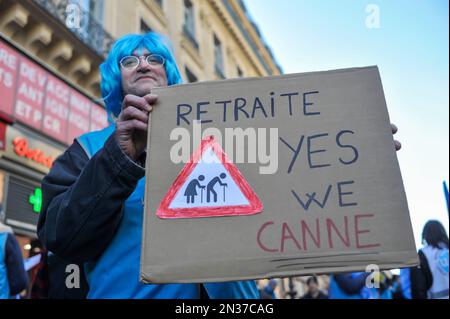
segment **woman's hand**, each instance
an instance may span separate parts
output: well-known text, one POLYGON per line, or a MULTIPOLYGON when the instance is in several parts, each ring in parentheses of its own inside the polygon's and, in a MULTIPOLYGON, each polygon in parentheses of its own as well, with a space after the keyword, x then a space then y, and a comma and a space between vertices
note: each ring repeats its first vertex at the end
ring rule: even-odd
POLYGON ((152 110, 152 105, 156 103, 158 97, 153 94, 149 94, 143 97, 129 94, 124 97, 124 98, 121 112, 116 123, 116 127, 115 138, 122 150, 135 162, 141 154, 146 149, 147 143, 147 135, 149 114, 152 110))

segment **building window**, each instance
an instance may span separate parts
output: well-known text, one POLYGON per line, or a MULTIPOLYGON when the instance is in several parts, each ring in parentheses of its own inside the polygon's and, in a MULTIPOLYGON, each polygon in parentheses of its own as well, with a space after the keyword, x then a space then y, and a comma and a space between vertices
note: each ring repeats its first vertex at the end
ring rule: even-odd
POLYGON ((140 23, 140 30, 141 34, 143 34, 148 33, 153 31, 141 18, 140 23))
POLYGON ((163 0, 155 0, 155 1, 162 9, 163 2, 162 4, 163 0))
POLYGON ((92 0, 89 3, 89 11, 92 16, 102 25, 103 25, 103 20, 104 4, 104 0, 96 0, 92 1, 92 0))
POLYGON ((96 51, 103 54, 105 40, 109 41, 103 26, 104 0, 72 0, 67 3, 71 5, 65 13, 66 14, 66 18, 65 22, 68 29, 75 33, 84 43, 90 46, 96 51))
POLYGON ((189 84, 190 83, 194 83, 198 81, 198 79, 186 66, 185 69, 186 78, 189 84))
POLYGON ((194 46, 194 47, 198 49, 198 44, 195 38, 195 23, 194 8, 190 0, 184 0, 184 22, 183 31, 185 35, 190 41, 194 46))
POLYGON ((215 70, 218 75, 222 78, 225 78, 224 74, 223 55, 222 50, 222 46, 220 40, 216 37, 218 36, 214 35, 214 48, 215 66, 215 70))
MULTIPOLYGON (((87 39, 92 37, 91 33, 95 30, 97 24, 103 26, 103 0, 98 1, 86 0, 72 0, 70 3, 78 6, 78 10, 74 11, 73 10, 73 14, 78 15, 74 21, 74 25, 69 27, 71 30, 75 29, 83 38, 87 39)), ((71 16, 72 18, 75 16, 71 16)))

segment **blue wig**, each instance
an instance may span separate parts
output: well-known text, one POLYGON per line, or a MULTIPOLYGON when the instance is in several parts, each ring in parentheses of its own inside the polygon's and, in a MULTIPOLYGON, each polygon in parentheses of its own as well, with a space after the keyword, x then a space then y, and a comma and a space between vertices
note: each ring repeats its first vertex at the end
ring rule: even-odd
POLYGON ((181 76, 172 53, 170 44, 166 38, 156 33, 151 32, 143 35, 133 34, 124 36, 115 42, 106 60, 100 65, 101 81, 101 93, 107 109, 109 121, 112 121, 113 116, 118 116, 121 111, 123 98, 122 89, 121 74, 119 62, 124 56, 130 55, 136 50, 142 49, 146 48, 149 52, 163 56, 166 60, 165 65, 165 69, 169 86, 171 85, 178 84, 182 82, 181 76))

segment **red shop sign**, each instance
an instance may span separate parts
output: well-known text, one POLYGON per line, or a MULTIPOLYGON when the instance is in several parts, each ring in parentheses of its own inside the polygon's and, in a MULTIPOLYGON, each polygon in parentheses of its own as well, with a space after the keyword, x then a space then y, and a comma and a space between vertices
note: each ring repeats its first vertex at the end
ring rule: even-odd
POLYGON ((23 137, 17 137, 13 139, 14 151, 18 156, 28 158, 37 163, 45 166, 51 169, 54 159, 52 156, 46 156, 40 148, 32 149, 28 148, 28 140, 23 137))

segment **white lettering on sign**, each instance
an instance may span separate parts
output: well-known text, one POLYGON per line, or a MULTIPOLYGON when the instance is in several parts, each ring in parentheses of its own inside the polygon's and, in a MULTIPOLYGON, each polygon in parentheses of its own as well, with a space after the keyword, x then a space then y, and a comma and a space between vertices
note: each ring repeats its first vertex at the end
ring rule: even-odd
POLYGON ((93 106, 91 110, 91 126, 90 130, 92 131, 99 130, 107 126, 108 124, 107 115, 104 109, 101 108, 97 106, 93 106))
POLYGON ((90 102, 83 99, 78 98, 75 94, 72 94, 70 100, 71 107, 72 107, 85 114, 89 114, 90 108, 90 102))
POLYGON ((4 86, 8 88, 11 88, 13 84, 13 77, 12 73, 11 73, 6 70, 2 68, 0 68, 0 84, 4 83, 3 84, 4 86))
POLYGON ((20 66, 20 76, 21 76, 29 80, 33 83, 36 83, 36 69, 32 68, 27 64, 26 63, 22 63, 20 66))
POLYGON ((45 85, 46 79, 46 75, 38 70, 38 69, 26 63, 21 63, 20 66, 20 75, 25 78, 29 80, 29 81, 42 87, 45 85))
POLYGON ((16 56, 8 53, 5 49, 1 49, 0 47, 0 62, 12 70, 15 70, 17 66, 17 60, 18 60, 16 56))
POLYGON ((33 122, 35 122, 36 123, 41 121, 42 117, 42 112, 38 110, 34 109, 33 112, 33 122))
POLYGON ((46 115, 43 122, 44 128, 52 131, 56 133, 60 133, 61 129, 60 121, 48 115, 46 115))
POLYGON ((31 86, 29 86, 26 82, 22 82, 17 93, 26 97, 30 100, 38 104, 41 104, 43 100, 44 95, 42 91, 31 86))
POLYGON ((89 128, 89 122, 87 118, 86 118, 82 115, 74 113, 71 113, 69 117, 69 122, 73 124, 77 127, 79 128, 87 131, 89 128))
POLYGON ((63 101, 67 103, 69 100, 69 94, 70 92, 67 86, 61 84, 54 81, 49 81, 47 87, 47 92, 51 93, 54 96, 63 101))
POLYGON ((63 119, 67 119, 68 115, 68 108, 66 105, 61 103, 55 99, 51 98, 52 97, 47 97, 46 106, 46 110, 54 114, 63 119))
POLYGON ((31 118, 31 115, 32 107, 26 103, 20 100, 17 101, 16 109, 16 113, 20 116, 24 118, 31 118))
POLYGON ((42 114, 41 111, 34 109, 33 107, 26 103, 20 100, 18 100, 16 106, 16 114, 23 118, 30 119, 35 123, 39 122, 42 118, 42 114))
POLYGON ((92 110, 91 118, 102 124, 107 124, 107 119, 106 114, 104 110, 96 107, 93 107, 92 110))

